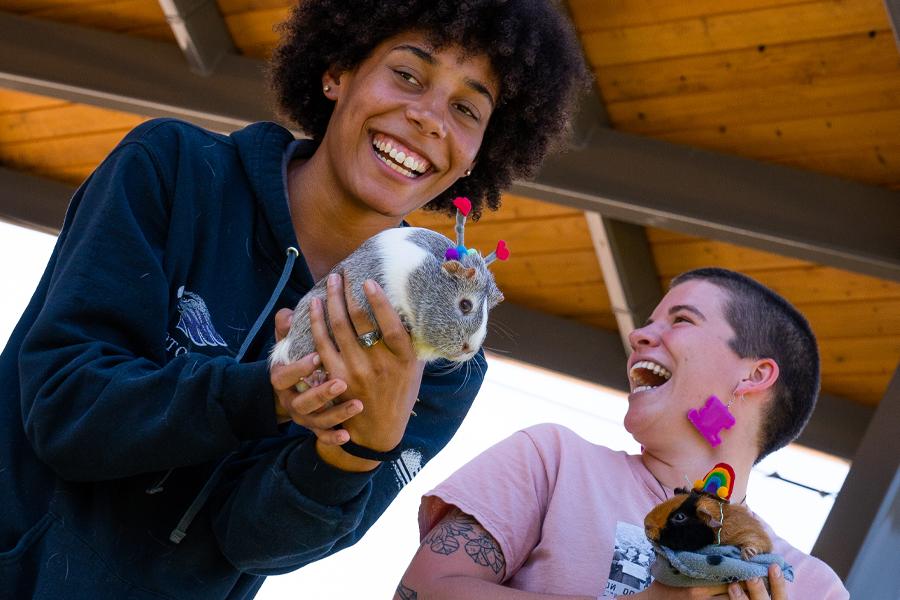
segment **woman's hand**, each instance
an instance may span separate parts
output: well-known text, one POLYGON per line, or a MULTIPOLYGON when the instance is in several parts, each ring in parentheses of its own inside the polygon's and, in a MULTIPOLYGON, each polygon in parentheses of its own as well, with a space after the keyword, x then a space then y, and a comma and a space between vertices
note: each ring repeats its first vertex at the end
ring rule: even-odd
MULTIPOLYGON (((270 379, 275 395, 276 416, 279 423, 292 421, 312 431, 317 437, 320 443, 327 445, 338 445, 348 441, 349 436, 346 430, 333 428, 362 411, 362 404, 357 400, 332 406, 333 401, 346 391, 346 383, 338 378, 310 388, 303 392, 297 392, 296 385, 312 375, 320 368, 320 358, 318 354, 312 353, 292 363, 272 366, 270 373, 270 379)), ((282 309, 275 315, 276 342, 284 338, 288 333, 293 312, 289 309, 282 309)))
POLYGON ((787 590, 787 586, 781 570, 777 564, 769 564, 768 575, 769 585, 771 589, 771 597, 769 594, 761 578, 753 578, 740 584, 736 583, 730 584, 728 588, 728 597, 732 600, 788 600, 787 590))
POLYGON ((384 292, 375 281, 367 280, 363 287, 378 324, 372 324, 365 311, 352 299, 344 288, 341 276, 332 274, 327 281, 327 304, 328 318, 335 341, 329 337, 321 302, 314 299, 310 307, 311 327, 317 350, 330 378, 346 382, 348 388, 340 396, 340 400, 348 403, 362 401, 363 411, 343 423, 355 444, 379 451, 392 450, 400 441, 405 431, 420 385, 425 362, 417 360, 410 337, 384 292), (382 337, 381 341, 370 347, 363 347, 357 337, 377 329, 382 337))
POLYGON ((641 592, 627 597, 628 598, 648 600, 705 600, 709 599, 752 600, 788 600, 787 587, 780 568, 775 564, 770 564, 768 571, 768 576, 771 593, 770 597, 761 578, 755 578, 738 583, 723 585, 681 588, 667 586, 655 581, 647 588, 641 592))

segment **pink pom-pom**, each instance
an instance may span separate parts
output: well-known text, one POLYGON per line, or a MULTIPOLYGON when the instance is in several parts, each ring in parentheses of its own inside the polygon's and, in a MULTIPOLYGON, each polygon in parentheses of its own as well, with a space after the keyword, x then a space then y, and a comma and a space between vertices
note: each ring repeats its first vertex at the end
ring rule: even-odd
POLYGON ((469 199, 465 197, 458 197, 453 200, 453 204, 462 214, 462 215, 467 217, 471 209, 471 203, 469 199))
POLYGON ((510 256, 510 252, 506 245, 505 240, 500 240, 497 245, 495 252, 497 259, 502 261, 506 261, 510 256))

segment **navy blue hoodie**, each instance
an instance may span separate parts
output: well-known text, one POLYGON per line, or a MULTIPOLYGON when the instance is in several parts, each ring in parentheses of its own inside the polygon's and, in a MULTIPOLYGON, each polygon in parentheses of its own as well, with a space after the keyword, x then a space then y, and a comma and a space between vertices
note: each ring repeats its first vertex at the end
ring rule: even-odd
MULTIPOLYGON (((275 309, 269 312, 240 362, 235 356, 276 287, 286 263, 286 248, 299 246, 288 209, 284 170, 289 159, 311 156, 314 146, 272 123, 255 124, 226 137, 177 121, 153 120, 133 130, 75 193, 49 265, 0 360, 0 598, 250 598, 268 575, 291 571, 355 543, 382 513, 405 483, 451 439, 472 403, 487 365, 480 353, 469 368, 449 372, 438 365, 427 366, 414 415, 403 438, 404 456, 369 473, 346 473, 319 460, 311 433, 295 425, 277 427, 265 356, 273 341, 275 309), (180 522, 181 543, 170 540, 180 522)), ((301 253, 274 307, 292 307, 314 283, 301 253)))

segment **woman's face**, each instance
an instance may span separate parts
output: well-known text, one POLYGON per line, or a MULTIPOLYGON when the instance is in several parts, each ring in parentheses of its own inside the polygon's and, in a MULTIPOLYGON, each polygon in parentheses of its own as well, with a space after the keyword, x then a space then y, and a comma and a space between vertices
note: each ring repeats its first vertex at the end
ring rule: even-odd
POLYGON ((632 350, 628 363, 631 392, 624 426, 635 438, 645 444, 665 439, 699 439, 686 417, 688 410, 701 407, 710 395, 716 395, 725 405, 730 401, 735 387, 751 370, 751 360, 740 358, 729 344, 735 334, 724 313, 729 295, 721 288, 704 280, 689 280, 671 289, 656 308, 646 324, 632 332, 629 337, 632 350))
POLYGON ((323 84, 330 90, 323 92, 336 104, 322 143, 335 192, 382 215, 400 218, 422 206, 445 190, 473 166, 499 92, 499 84, 487 57, 479 54, 464 58, 460 48, 455 46, 434 50, 422 34, 404 33, 388 39, 376 47, 368 58, 351 71, 325 74, 323 84))

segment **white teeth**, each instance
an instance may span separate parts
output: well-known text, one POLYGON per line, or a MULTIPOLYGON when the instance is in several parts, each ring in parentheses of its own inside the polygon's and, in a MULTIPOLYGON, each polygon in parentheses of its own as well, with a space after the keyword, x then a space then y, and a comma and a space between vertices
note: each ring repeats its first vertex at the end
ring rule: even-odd
POLYGON ((632 366, 631 371, 633 374, 638 369, 643 369, 648 370, 668 380, 673 374, 664 367, 655 362, 644 360, 646 361, 639 361, 632 366))
POLYGON ((399 150, 393 146, 391 142, 384 139, 375 139, 372 144, 378 151, 389 156, 396 164, 416 173, 421 174, 425 173, 430 167, 429 163, 425 160, 416 158, 402 150, 399 150))
POLYGON ((643 385, 642 386, 638 386, 633 389, 632 393, 636 393, 646 391, 653 389, 657 386, 643 385))
POLYGON ((380 155, 377 155, 380 160, 399 173, 407 177, 412 178, 416 177, 416 174, 409 170, 404 168, 389 160, 380 155))

